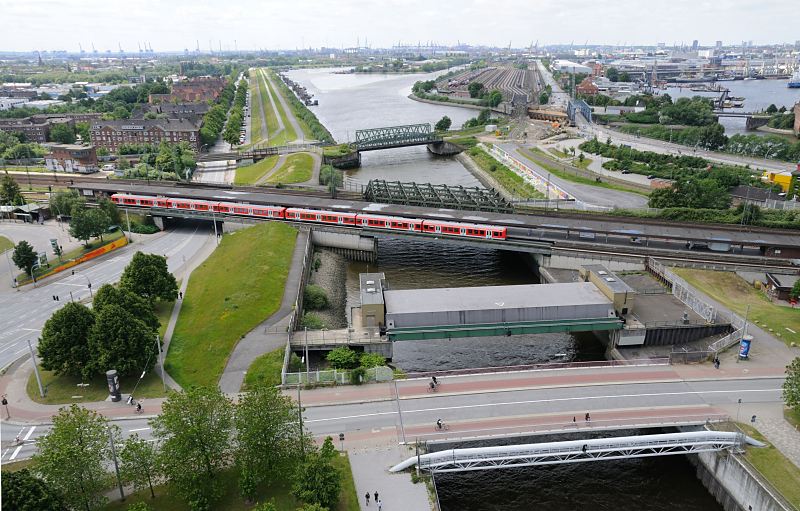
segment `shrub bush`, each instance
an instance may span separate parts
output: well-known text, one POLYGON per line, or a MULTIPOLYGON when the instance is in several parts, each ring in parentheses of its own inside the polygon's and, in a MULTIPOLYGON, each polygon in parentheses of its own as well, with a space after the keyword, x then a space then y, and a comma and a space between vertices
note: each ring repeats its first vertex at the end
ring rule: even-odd
POLYGON ((366 382, 367 377, 366 373, 366 369, 362 367, 357 367, 350 372, 350 380, 351 384, 359 385, 366 382))
POLYGON ((364 368, 369 368, 381 366, 384 366, 386 361, 384 357, 379 354, 375 353, 362 353, 360 357, 360 366, 364 368))
POLYGON ((307 285, 304 291, 304 305, 307 310, 320 310, 328 308, 330 303, 327 294, 325 290, 319 286, 315 285, 307 285))
POLYGON ((300 322, 300 326, 306 328, 310 330, 319 330, 324 328, 324 324, 321 318, 315 314, 306 312, 308 313, 304 313, 300 322))
POLYGON ((346 346, 335 348, 326 355, 326 359, 334 369, 353 369, 357 367, 359 363, 358 353, 346 346))

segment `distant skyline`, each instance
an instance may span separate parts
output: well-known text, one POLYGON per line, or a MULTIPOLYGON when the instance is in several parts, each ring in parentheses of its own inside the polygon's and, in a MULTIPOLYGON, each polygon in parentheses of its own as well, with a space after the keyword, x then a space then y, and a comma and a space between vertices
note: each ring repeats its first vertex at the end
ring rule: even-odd
POLYGON ((138 53, 138 45, 148 43, 156 51, 194 50, 199 40, 200 51, 218 50, 221 41, 223 50, 287 50, 312 47, 353 47, 358 42, 376 47, 434 42, 450 46, 460 42, 475 45, 527 47, 538 40, 539 44, 601 44, 654 45, 659 42, 690 45, 695 38, 704 46, 713 46, 717 39, 728 45, 751 39, 756 44, 792 43, 800 38, 800 10, 794 0, 731 0, 723 1, 691 0, 614 0, 467 0, 451 1, 413 0, 299 0, 295 2, 258 1, 140 0, 134 2, 115 0, 0 0, 0 51, 63 50, 77 52, 81 43, 84 50, 117 51, 119 43, 127 53, 138 53))

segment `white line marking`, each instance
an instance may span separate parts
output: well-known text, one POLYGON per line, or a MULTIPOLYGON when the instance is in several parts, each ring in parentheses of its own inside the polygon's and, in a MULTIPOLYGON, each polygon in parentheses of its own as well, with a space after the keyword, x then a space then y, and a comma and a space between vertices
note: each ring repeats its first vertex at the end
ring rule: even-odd
MULTIPOLYGON (((780 387, 775 389, 726 390, 705 391, 670 392, 666 393, 654 393, 606 396, 592 396, 546 399, 531 400, 510 402, 477 404, 412 410, 403 410, 402 414, 423 413, 437 411, 458 410, 499 406, 505 406, 573 401, 583 400, 606 399, 620 399, 642 397, 673 396, 677 396, 693 394, 709 394, 732 393, 757 392, 772 392, 781 391, 780 387)), ((338 420, 344 420, 385 415, 392 415, 397 413, 395 410, 390 412, 381 412, 340 417, 306 420, 307 423, 318 422, 324 422, 338 420)))
POLYGON ((143 427, 145 428, 141 428, 131 429, 127 431, 129 432, 135 432, 148 430, 151 428, 147 427, 143 427))
POLYGON ((9 458, 9 461, 13 460, 16 458, 23 446, 24 445, 21 445, 17 447, 9 458))
POLYGON ((797 332, 790 328, 786 327, 785 328, 786 330, 794 334, 798 333, 797 332))
POLYGON ((27 441, 30 437, 36 428, 38 426, 32 426, 28 432, 23 438, 23 441, 27 441))

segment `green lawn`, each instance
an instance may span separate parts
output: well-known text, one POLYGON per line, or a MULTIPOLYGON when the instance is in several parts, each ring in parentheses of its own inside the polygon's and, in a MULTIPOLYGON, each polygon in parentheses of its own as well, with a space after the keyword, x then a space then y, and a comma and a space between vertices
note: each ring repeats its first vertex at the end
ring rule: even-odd
POLYGON ((787 421, 794 427, 800 429, 800 409, 784 408, 784 416, 787 421))
POLYGON ((306 153, 296 153, 287 157, 285 163, 267 179, 267 183, 280 183, 287 184, 302 183, 307 181, 312 178, 314 162, 312 156, 306 153))
POLYGON ((2 463, 2 472, 15 472, 27 468, 31 468, 33 461, 30 457, 29 459, 22 460, 10 462, 6 462, 2 463))
POLYGON ((255 144, 261 141, 265 136, 262 129, 262 120, 264 117, 264 108, 260 85, 260 79, 257 73, 251 77, 250 91, 251 93, 251 144, 255 144))
MULTIPOLYGON (((291 494, 291 481, 289 477, 282 478, 269 486, 258 488, 258 503, 248 503, 240 496, 238 488, 238 472, 234 469, 229 469, 220 474, 220 479, 223 484, 222 496, 211 509, 215 511, 242 511, 254 509, 259 504, 272 500, 278 511, 295 511, 302 505, 291 494)), ((155 488, 156 498, 152 500, 148 489, 127 496, 125 502, 114 501, 106 505, 103 509, 107 511, 126 511, 129 505, 138 502, 146 502, 152 510, 165 511, 188 511, 188 507, 177 495, 169 485, 160 485, 155 488)), ((334 464, 342 473, 342 489, 339 502, 331 511, 356 511, 360 509, 348 457, 345 455, 336 457, 334 464)))
MULTIPOLYGON (((288 118, 289 113, 284 109, 281 103, 277 92, 270 84, 266 78, 268 73, 273 80, 281 80, 272 71, 266 70, 264 73, 265 82, 275 103, 275 107, 283 122, 286 141, 295 141, 298 137, 293 126, 288 118)), ((281 145, 279 144, 270 144, 273 145, 281 145)))
MULTIPOLYGON (((755 466, 786 499, 796 507, 800 507, 800 469, 789 460, 776 448, 770 444, 766 448, 747 447, 746 459, 755 466)), ((758 440, 767 442, 763 436, 754 428, 746 424, 737 424, 748 435, 758 440)))
POLYGON ((284 347, 260 356, 254 360, 248 369, 245 378, 242 390, 247 390, 248 387, 260 383, 271 386, 281 385, 281 374, 284 357, 284 347))
POLYGON ((2 253, 6 251, 7 250, 11 249, 15 246, 13 242, 9 239, 3 236, 0 236, 0 253, 2 253))
POLYGON ((234 183, 236 185, 254 185, 271 170, 272 170, 279 157, 277 154, 263 159, 249 166, 237 168, 236 171, 234 183))
POLYGON ((215 385, 223 371, 228 358, 239 339, 279 308, 292 257, 297 231, 283 223, 267 222, 243 230, 224 235, 221 243, 210 257, 193 272, 185 294, 179 318, 170 345, 166 361, 166 370, 183 387, 193 385, 215 385))
POLYGON ((278 130, 279 126, 277 118, 277 114, 272 107, 270 100, 271 91, 262 70, 259 70, 259 82, 260 92, 259 96, 266 122, 270 144, 271 145, 275 145, 273 142, 273 138, 278 130))
MULTIPOLYGON (((160 323, 159 330, 159 337, 163 340, 175 303, 174 301, 165 302, 160 300, 157 300, 154 306, 154 311, 160 323)), ((180 288, 181 284, 178 280, 178 288, 180 288)))
POLYGON ((673 268, 672 270, 696 288, 743 317, 750 305, 748 320, 767 330, 772 330, 775 335, 784 340, 787 344, 791 342, 800 343, 800 310, 773 304, 762 291, 756 289, 739 276, 732 272, 687 269, 683 268, 673 268))
POLYGON ((479 167, 496 180, 509 192, 522 198, 540 199, 544 198, 544 194, 540 192, 532 185, 527 182, 520 176, 512 171, 507 167, 499 162, 487 153, 479 148, 474 148, 466 153, 479 167))
MULTIPOLYGON (((42 384, 45 389, 45 397, 41 399, 34 372, 32 372, 27 383, 26 389, 29 396, 35 402, 48 405, 92 402, 105 400, 108 396, 108 388, 105 375, 98 375, 91 378, 88 386, 80 387, 76 384, 84 383, 81 378, 65 376, 56 376, 50 371, 40 370, 42 384)), ((135 396, 139 398, 152 398, 165 396, 161 379, 157 373, 153 371, 147 373, 136 388, 135 396)), ((120 382, 122 393, 127 394, 131 392, 136 384, 139 374, 128 376, 120 376, 120 382)))
MULTIPOLYGON (((645 192, 637 189, 607 182, 602 180, 598 182, 596 179, 583 176, 564 171, 557 167, 532 158, 531 153, 551 161, 553 160, 543 151, 537 148, 533 148, 529 150, 517 149, 520 154, 535 164, 553 175, 565 180, 580 184, 621 191, 647 196, 645 192)), ((591 162, 587 157, 582 164, 576 160, 576 167, 585 170, 591 162)))

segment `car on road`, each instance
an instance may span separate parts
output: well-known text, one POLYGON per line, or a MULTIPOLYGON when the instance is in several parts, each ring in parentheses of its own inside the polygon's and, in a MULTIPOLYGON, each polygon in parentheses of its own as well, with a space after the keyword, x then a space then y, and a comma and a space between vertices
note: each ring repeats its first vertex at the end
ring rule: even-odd
POLYGON ((657 176, 653 175, 649 175, 648 174, 647 179, 651 180, 655 178, 657 176))
POLYGON ((621 171, 622 174, 630 174, 631 172, 631 171, 626 169, 621 171))

